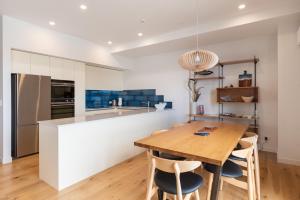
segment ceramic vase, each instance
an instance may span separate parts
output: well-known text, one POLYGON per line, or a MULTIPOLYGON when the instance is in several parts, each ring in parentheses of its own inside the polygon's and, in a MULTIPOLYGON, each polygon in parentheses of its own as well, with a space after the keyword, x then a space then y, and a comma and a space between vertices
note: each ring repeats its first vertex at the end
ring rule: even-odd
POLYGON ((191 102, 191 114, 197 114, 197 102, 191 102))

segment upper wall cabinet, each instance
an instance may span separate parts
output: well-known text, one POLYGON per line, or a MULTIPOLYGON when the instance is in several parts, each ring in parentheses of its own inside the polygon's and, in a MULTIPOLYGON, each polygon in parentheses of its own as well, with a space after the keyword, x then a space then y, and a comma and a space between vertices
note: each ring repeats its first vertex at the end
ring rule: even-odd
POLYGON ((59 79, 63 80, 64 76, 64 69, 63 71, 64 64, 64 60, 60 58, 50 57, 50 70, 51 78, 54 79, 59 79))
MULTIPOLYGON (((51 76, 52 79, 65 80, 70 80, 75 81, 75 115, 79 116, 85 113, 85 63, 73 61, 66 59, 59 58, 41 55, 39 54, 29 53, 20 51, 12 50, 12 73, 32 74, 36 75, 51 76)), ((106 79, 110 79, 107 76, 106 79)))
POLYGON ((51 76, 53 79, 68 80, 73 80, 75 79, 74 74, 75 66, 78 64, 74 61, 64 59, 52 57, 50 57, 50 66, 51 76))
POLYGON ((86 89, 91 90, 123 90, 124 88, 123 73, 125 72, 121 71, 91 66, 86 66, 86 89))
POLYGON ((85 63, 75 62, 74 68, 75 84, 75 116, 79 116, 83 114, 85 114, 85 74, 85 63))
POLYGON ((50 57, 48 56, 41 55, 35 54, 31 54, 31 74, 38 75, 49 76, 50 74, 50 57))
POLYGON ((63 79, 66 80, 74 80, 75 78, 75 74, 74 76, 76 65, 77 67, 78 63, 74 61, 69 60, 65 60, 64 62, 63 69, 63 79))
POLYGON ((73 61, 66 59, 59 58, 53 57, 32 53, 25 52, 21 51, 13 50, 11 51, 12 59, 12 73, 32 74, 35 75, 51 76, 52 79, 67 80, 75 80, 75 69, 78 64, 78 62, 73 61))
POLYGON ((19 73, 30 74, 30 53, 18 51, 12 50, 12 73, 19 73))

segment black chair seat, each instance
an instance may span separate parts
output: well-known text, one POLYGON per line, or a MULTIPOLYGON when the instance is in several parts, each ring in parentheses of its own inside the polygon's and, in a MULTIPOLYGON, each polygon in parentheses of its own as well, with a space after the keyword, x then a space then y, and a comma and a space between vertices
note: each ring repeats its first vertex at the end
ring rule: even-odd
POLYGON ((159 157, 162 158, 172 160, 176 160, 181 161, 186 159, 186 158, 170 154, 162 152, 161 151, 159 157))
MULTIPOLYGON (((242 158, 235 156, 231 154, 229 157, 229 159, 235 160, 238 161, 242 161, 247 162, 247 159, 246 158, 242 158)), ((238 143, 234 150, 241 150, 242 148, 242 146, 238 143)))
MULTIPOLYGON (((175 174, 165 172, 158 170, 157 171, 154 178, 156 184, 160 190, 170 194, 177 194, 176 182, 176 178, 175 174)), ((180 176, 181 186, 182 190, 182 194, 188 194, 193 192, 197 190, 203 183, 203 178, 199 175, 192 172, 187 172, 185 173, 181 173, 180 176)))
POLYGON ((242 161, 247 162, 247 159, 246 158, 242 158, 235 156, 231 154, 229 157, 229 159, 235 160, 238 161, 242 161))
POLYGON ((235 146, 234 150, 241 150, 242 148, 241 144, 238 143, 236 147, 235 146))
MULTIPOLYGON (((227 160, 224 164, 222 168, 222 173, 221 175, 225 177, 233 178, 237 178, 243 176, 242 169, 240 166, 233 162, 229 160, 227 160)), ((204 168, 208 171, 212 173, 215 173, 216 171, 216 166, 214 165, 209 164, 205 163, 204 166, 204 168)))

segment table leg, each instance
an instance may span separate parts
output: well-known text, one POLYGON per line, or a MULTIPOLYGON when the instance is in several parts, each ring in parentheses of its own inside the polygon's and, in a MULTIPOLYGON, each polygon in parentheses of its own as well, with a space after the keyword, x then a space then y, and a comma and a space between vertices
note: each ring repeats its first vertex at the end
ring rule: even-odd
MULTIPOLYGON (((159 189, 157 190, 158 200, 163 200, 163 191, 162 191, 159 189)), ((160 155, 159 156, 159 151, 153 151, 153 155, 159 157, 160 155)))
POLYGON ((212 186, 211 195, 210 200, 217 200, 218 198, 219 189, 220 183, 221 170, 221 166, 217 166, 216 171, 214 174, 212 186))
POLYGON ((158 196, 158 200, 163 200, 163 190, 162 192, 159 188, 157 191, 158 196))

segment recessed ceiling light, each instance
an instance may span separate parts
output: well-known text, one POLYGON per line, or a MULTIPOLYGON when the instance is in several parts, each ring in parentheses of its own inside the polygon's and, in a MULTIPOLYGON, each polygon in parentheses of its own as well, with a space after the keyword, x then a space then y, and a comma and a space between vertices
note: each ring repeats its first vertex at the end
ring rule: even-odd
POLYGON ((49 25, 54 26, 57 24, 53 21, 49 21, 49 25))
POLYGON ((80 7, 81 10, 86 10, 87 8, 88 7, 84 4, 81 4, 80 7))
POLYGON ((112 41, 108 41, 107 44, 110 45, 112 44, 112 41))
POLYGON ((241 4, 237 7, 241 10, 242 10, 246 8, 246 5, 245 4, 241 4))
POLYGON ((137 34, 140 38, 141 37, 143 36, 143 32, 142 34, 141 32, 137 34))

